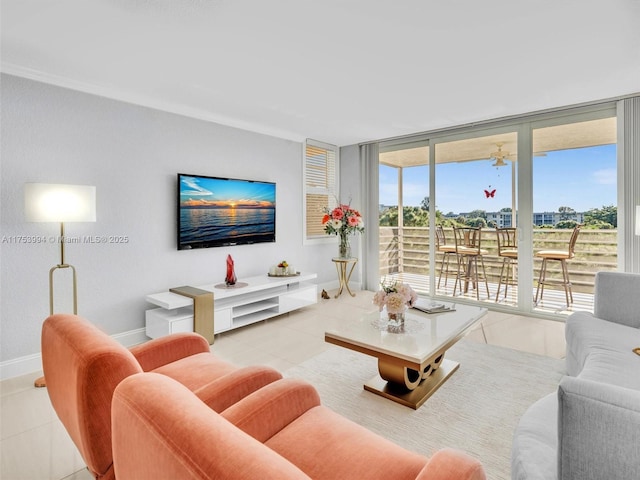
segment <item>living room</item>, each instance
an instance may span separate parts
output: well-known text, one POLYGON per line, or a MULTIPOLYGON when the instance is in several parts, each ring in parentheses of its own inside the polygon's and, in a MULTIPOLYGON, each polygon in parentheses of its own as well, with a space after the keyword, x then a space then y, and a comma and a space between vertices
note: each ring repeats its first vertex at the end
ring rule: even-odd
MULTIPOLYGON (((436 13, 412 4, 422 15, 411 15, 409 5, 397 10, 379 5, 332 6, 326 11, 306 4, 317 20, 340 25, 336 46, 326 52, 303 34, 304 6, 265 6, 253 1, 250 18, 236 6, 187 2, 125 5, 120 2, 98 2, 94 9, 72 2, 75 11, 65 12, 62 6, 33 2, 33 12, 20 2, 2 1, 2 216, 1 273, 2 344, 0 364, 3 382, 41 372, 40 328, 49 311, 48 270, 59 261, 58 242, 29 243, 11 239, 57 237, 59 224, 26 222, 24 214, 24 184, 32 182, 96 186, 96 222, 66 224, 67 236, 127 239, 117 243, 71 243, 66 246, 67 260, 78 269, 78 313, 128 347, 147 340, 145 326, 146 296, 177 286, 224 282, 227 256, 232 255, 238 279, 263 274, 285 258, 303 272, 316 272, 318 287, 334 294, 338 286, 333 258, 337 251, 335 237, 316 243, 304 242, 302 167, 304 139, 310 138, 340 147, 340 197, 367 215, 377 214, 377 203, 369 201, 359 144, 578 105, 625 102, 627 118, 637 118, 640 78, 637 31, 638 7, 634 2, 603 2, 599 8, 573 8, 545 5, 528 14, 502 2, 480 8, 467 5, 463 23, 471 36, 447 46, 450 35, 440 28, 411 48, 378 33, 393 18, 401 38, 417 40, 426 18, 460 18, 446 6, 436 13), (176 247, 176 173, 275 182, 277 190, 276 242, 179 251, 176 247), (184 50, 169 48, 175 30, 185 34, 206 20, 214 21, 219 36, 232 35, 224 48, 217 45, 210 55, 224 67, 225 76, 209 91, 197 74, 200 67, 184 50), (366 85, 381 57, 390 62, 384 69, 417 68, 420 48, 437 56, 428 63, 450 69, 445 81, 435 78, 429 95, 416 87, 434 77, 433 70, 410 70, 393 84, 394 74, 366 85), (299 62, 312 62, 307 53, 336 66, 324 85, 308 84, 299 62), (515 19, 527 23, 529 42, 504 42, 504 24, 515 19), (186 71, 182 83, 157 88, 148 81, 145 70, 161 78, 163 69, 186 71), (178 106, 172 91, 187 92, 187 97, 205 89, 205 97, 178 106), (358 31, 369 10, 376 32, 358 31), (251 30, 270 35, 267 43, 248 37, 251 30), (139 84, 118 85, 117 70, 139 84), (157 26, 146 15, 173 33, 154 36, 157 26), (366 38, 370 44, 360 52, 353 38, 366 38), (88 61, 102 51, 102 70, 88 61), (254 116, 231 115, 233 104, 254 116), (83 65, 88 65, 83 77, 68 76, 83 65), (472 43, 480 37, 485 51, 481 56, 472 43), (138 38, 156 38, 145 51, 138 38), (280 27, 272 31, 262 26, 269 20, 280 27), (291 90, 288 105, 279 86, 291 90), (337 61, 341 46, 353 46, 337 61), (251 76, 265 76, 263 83, 248 80, 251 76), (272 49, 288 56, 267 57, 272 49), (369 69, 357 64, 363 59, 371 62, 369 69), (223 24, 234 19, 237 31, 223 24), (229 95, 235 82, 237 97, 229 95), (339 91, 347 86, 350 98, 339 91), (407 104, 406 113, 395 110, 407 104), (106 24, 97 26, 101 14, 106 24), (82 48, 89 38, 92 48, 82 48)), ((630 146, 637 131, 621 131, 619 149, 627 155, 619 205, 620 271, 640 272, 639 239, 633 234, 635 209, 640 191, 639 174, 628 167, 638 161, 630 146)), ((541 336, 551 339, 529 350, 558 357, 564 353, 562 320, 542 320, 521 312, 494 312, 496 322, 515 316, 511 345, 525 350, 541 336)), ((369 221, 351 246, 359 260, 350 282, 357 297, 322 300, 308 313, 314 318, 342 307, 359 311, 372 306, 367 296, 379 286, 364 260, 373 229, 369 221)), ((218 347, 231 359, 244 363, 254 358, 238 342, 223 336, 218 347)), ((68 272, 63 272, 56 294, 56 311, 72 311, 68 272)), ((323 353, 324 341, 318 326, 307 352, 323 353)), ((243 335, 269 338, 259 329, 277 323, 273 320, 247 328, 243 335)), ((53 446, 66 433, 53 425, 51 436, 40 441, 53 446)), ((313 328, 310 319, 299 319, 300 311, 281 318, 313 328)), ((483 343, 481 328, 469 334, 483 343)), ((497 329, 489 342, 499 343, 497 329)), ((3 433, 3 466, 7 439, 3 433)), ((31 409, 18 415, 32 416, 31 409)))

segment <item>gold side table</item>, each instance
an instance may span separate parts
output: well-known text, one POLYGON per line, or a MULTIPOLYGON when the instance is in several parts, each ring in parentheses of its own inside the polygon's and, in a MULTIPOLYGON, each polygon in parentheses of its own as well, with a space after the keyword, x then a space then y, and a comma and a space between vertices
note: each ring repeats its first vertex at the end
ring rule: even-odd
POLYGON ((336 257, 331 259, 335 263, 338 275, 339 283, 339 290, 334 298, 338 298, 343 291, 344 287, 353 298, 356 295, 350 290, 349 285, 350 278, 354 269, 358 259, 354 257, 348 258, 344 258, 336 257))

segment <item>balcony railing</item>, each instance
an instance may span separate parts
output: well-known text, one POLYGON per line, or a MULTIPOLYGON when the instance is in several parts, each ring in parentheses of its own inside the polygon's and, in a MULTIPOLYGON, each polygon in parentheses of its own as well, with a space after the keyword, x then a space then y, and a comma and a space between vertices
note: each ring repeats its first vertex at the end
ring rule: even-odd
MULTIPOLYGON (((415 278, 423 278, 418 288, 428 294, 428 278, 431 268, 429 260, 429 227, 380 227, 380 277, 394 277, 400 274, 409 275, 415 278)), ((595 230, 582 228, 575 249, 575 257, 567 262, 574 293, 593 296, 595 272, 605 270, 617 270, 617 230, 595 230)), ((482 230, 482 248, 489 252, 483 257, 488 281, 497 286, 502 262, 498 255, 496 231, 488 228, 482 230)), ((533 229, 533 252, 544 249, 566 250, 571 232, 567 229, 533 229)), ((560 262, 549 262, 547 269, 547 278, 561 278, 560 262)), ((534 287, 536 286, 541 260, 534 258, 534 287)), ((453 243, 453 231, 445 229, 447 236, 447 243, 453 243)), ((555 289, 563 292, 562 287, 547 287, 544 292, 555 289)), ((438 269, 442 257, 438 254, 436 258, 438 269)))

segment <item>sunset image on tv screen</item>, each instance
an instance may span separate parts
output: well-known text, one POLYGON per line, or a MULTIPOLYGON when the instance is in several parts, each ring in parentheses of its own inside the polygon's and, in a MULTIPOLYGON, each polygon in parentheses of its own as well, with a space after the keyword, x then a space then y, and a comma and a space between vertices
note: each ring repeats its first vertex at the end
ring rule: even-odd
POLYGON ((275 241, 275 206, 276 192, 274 183, 179 174, 178 249, 198 248, 275 241))

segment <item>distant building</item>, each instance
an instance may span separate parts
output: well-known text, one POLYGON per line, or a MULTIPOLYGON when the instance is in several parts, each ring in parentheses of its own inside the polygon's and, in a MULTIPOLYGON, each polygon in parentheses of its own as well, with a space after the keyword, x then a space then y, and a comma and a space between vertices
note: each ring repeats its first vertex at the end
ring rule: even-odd
POLYGON ((491 225, 491 224, 495 224, 497 227, 502 228, 512 227, 512 212, 505 212, 501 211, 499 212, 487 212, 487 223, 491 225))
MULTIPOLYGON (((533 224, 536 226, 550 225, 552 226, 563 220, 574 221, 578 223, 584 223, 584 213, 582 212, 563 213, 557 212, 541 212, 533 214, 533 224)), ((504 228, 514 226, 512 219, 512 212, 506 211, 500 211, 498 212, 486 212, 487 224, 493 225, 494 223, 497 227, 504 228)), ((460 215, 466 218, 469 213, 461 213, 460 215)))
POLYGON ((533 221, 534 225, 538 226, 547 225, 554 225, 563 220, 574 221, 580 224, 584 222, 584 213, 582 212, 563 213, 557 212, 545 212, 541 213, 533 213, 533 221))
MULTIPOLYGON (((533 223, 535 226, 554 225, 561 221, 565 220, 574 221, 580 224, 584 223, 584 212, 561 213, 559 212, 540 212, 538 213, 533 213, 533 223)), ((488 225, 494 225, 500 228, 506 228, 514 226, 512 218, 512 212, 508 211, 499 211, 497 212, 486 212, 486 220, 488 225)), ((468 219, 470 212, 466 212, 456 213, 450 212, 444 215, 445 218, 455 219, 461 216, 468 219)), ((397 209, 397 206, 384 205, 380 204, 380 212, 392 207, 397 209)))

